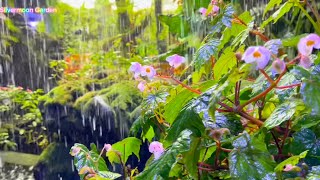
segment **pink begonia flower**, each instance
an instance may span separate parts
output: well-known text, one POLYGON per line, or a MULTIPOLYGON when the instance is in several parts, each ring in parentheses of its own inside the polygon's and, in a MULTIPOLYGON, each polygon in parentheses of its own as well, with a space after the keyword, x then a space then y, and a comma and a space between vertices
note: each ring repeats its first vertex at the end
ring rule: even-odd
POLYGON ((149 152, 154 154, 154 158, 155 160, 159 159, 164 152, 164 149, 162 143, 158 142, 159 141, 156 141, 152 142, 149 146, 149 152))
POLYGON ((104 144, 104 148, 106 152, 107 150, 107 153, 110 149, 111 151, 112 145, 110 144, 104 144))
POLYGON ((298 44, 298 50, 301 55, 308 56, 312 53, 313 48, 318 49, 320 49, 320 37, 316 34, 310 34, 305 37, 300 39, 299 43, 298 44))
POLYGON ((279 74, 283 72, 285 70, 286 66, 285 62, 279 59, 276 59, 272 64, 272 68, 273 72, 275 72, 279 74))
POLYGON ((142 68, 141 64, 137 62, 132 62, 129 70, 134 73, 134 77, 137 78, 139 78, 137 77, 141 74, 142 68))
POLYGON ((76 156, 78 153, 79 155, 79 153, 81 149, 80 147, 73 146, 71 149, 71 153, 70 151, 71 156, 76 156))
POLYGON ((147 65, 143 66, 142 65, 141 76, 147 76, 151 81, 153 78, 156 74, 156 72, 154 68, 150 66, 145 66, 147 65))
POLYGON ((312 60, 309 56, 301 55, 301 56, 300 60, 299 65, 307 69, 308 69, 312 66, 313 62, 313 58, 312 60))
POLYGON ((137 85, 139 86, 137 86, 140 91, 143 92, 144 92, 145 88, 146 81, 142 81, 137 85))
POLYGON ((178 68, 181 64, 185 62, 185 58, 182 56, 175 54, 174 55, 167 57, 166 60, 169 64, 170 66, 174 68, 178 68))
POLYGON ((271 56, 271 52, 266 48, 262 46, 254 46, 247 48, 247 49, 242 57, 242 61, 243 60, 247 63, 256 63, 257 66, 256 69, 264 69, 267 65, 269 61, 271 56))
POLYGON ((206 15, 207 9, 202 7, 199 9, 199 11, 202 15, 203 16, 205 17, 206 15))

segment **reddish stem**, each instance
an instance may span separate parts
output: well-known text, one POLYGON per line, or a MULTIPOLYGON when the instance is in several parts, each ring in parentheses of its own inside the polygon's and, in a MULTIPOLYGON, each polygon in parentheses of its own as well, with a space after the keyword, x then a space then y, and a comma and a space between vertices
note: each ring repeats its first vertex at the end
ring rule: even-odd
POLYGON ((259 69, 259 70, 266 78, 271 84, 274 82, 270 77, 263 69, 259 69))
POLYGON ((301 83, 297 83, 299 84, 294 84, 286 86, 275 87, 277 88, 275 89, 287 89, 299 86, 301 86, 301 83))
POLYGON ((190 91, 200 95, 202 92, 196 89, 194 89, 187 85, 183 83, 179 80, 171 76, 169 76, 157 75, 157 77, 164 79, 171 79, 182 86, 190 91))

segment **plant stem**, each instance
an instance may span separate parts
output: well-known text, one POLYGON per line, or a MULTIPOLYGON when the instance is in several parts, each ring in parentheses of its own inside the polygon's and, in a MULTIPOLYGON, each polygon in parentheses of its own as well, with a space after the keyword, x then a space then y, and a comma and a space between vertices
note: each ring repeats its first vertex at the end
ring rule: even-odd
POLYGON ((274 82, 270 77, 263 69, 259 69, 259 70, 266 78, 269 82, 270 83, 272 84, 274 82))
POLYGON ((278 154, 282 154, 282 149, 280 147, 278 140, 275 136, 273 132, 271 131, 272 136, 275 141, 278 151, 278 154))
POLYGON ((167 76, 157 75, 157 77, 164 79, 171 79, 185 88, 192 92, 200 95, 202 92, 200 90, 194 89, 187 85, 183 83, 179 80, 171 76, 167 76))
POLYGON ((286 89, 295 87, 300 86, 301 86, 301 83, 297 83, 299 84, 295 84, 284 86, 276 87, 276 89, 286 89))
POLYGON ((304 8, 305 7, 302 7, 300 3, 295 3, 305 15, 312 24, 315 29, 317 33, 320 33, 320 27, 313 19, 309 14, 304 8))

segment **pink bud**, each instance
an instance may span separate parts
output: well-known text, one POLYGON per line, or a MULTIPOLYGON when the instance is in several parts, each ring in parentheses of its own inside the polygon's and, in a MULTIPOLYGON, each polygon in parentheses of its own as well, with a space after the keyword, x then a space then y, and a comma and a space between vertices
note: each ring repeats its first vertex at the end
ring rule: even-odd
POLYGON ((71 156, 76 156, 78 153, 79 155, 79 153, 81 149, 80 147, 74 146, 71 148, 71 153, 70 151, 71 156))
POLYGON ((110 144, 104 144, 104 148, 106 152, 107 150, 107 153, 110 149, 111 151, 112 145, 110 144))
POLYGON ((279 59, 276 59, 272 64, 273 71, 278 73, 279 74, 283 72, 285 70, 286 66, 285 62, 279 59))
POLYGON ((138 89, 142 92, 144 92, 145 88, 146 81, 145 83, 145 81, 141 81, 138 85, 138 89))

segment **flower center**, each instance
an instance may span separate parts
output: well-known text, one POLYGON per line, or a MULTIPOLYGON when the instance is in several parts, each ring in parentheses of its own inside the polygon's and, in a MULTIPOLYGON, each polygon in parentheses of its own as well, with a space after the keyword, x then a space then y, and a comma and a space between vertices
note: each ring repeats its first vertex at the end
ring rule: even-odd
POLYGON ((151 72, 151 69, 150 68, 146 68, 146 72, 149 73, 151 72))
POLYGON ((315 41, 311 40, 307 41, 306 45, 307 43, 307 46, 311 46, 315 44, 315 41))
POLYGON ((253 54, 253 57, 256 58, 260 58, 261 57, 261 53, 257 51, 256 50, 253 54))

